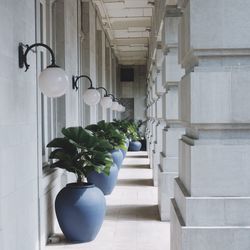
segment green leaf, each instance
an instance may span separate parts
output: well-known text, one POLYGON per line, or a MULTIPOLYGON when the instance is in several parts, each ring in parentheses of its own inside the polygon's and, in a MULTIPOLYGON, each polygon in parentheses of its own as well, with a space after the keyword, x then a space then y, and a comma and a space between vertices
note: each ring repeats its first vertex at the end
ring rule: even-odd
POLYGON ((52 140, 47 146, 48 147, 61 148, 66 149, 64 150, 70 153, 73 154, 77 152, 77 148, 71 143, 69 141, 67 138, 56 138, 52 140))
POLYGON ((63 128, 62 131, 63 135, 67 138, 77 143, 83 143, 91 137, 92 135, 91 131, 86 130, 81 127, 71 127, 67 128, 63 128))

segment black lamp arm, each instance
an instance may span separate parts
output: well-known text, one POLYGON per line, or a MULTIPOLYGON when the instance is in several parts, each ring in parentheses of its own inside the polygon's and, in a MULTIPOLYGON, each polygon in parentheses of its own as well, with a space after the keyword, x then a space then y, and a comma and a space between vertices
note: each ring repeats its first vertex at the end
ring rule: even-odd
POLYGON ((77 81, 81 78, 86 78, 88 79, 90 83, 90 87, 87 89, 94 89, 92 81, 90 77, 86 75, 82 75, 78 76, 72 76, 72 88, 75 89, 76 89, 76 92, 79 88, 77 84, 77 81))
POLYGON ((116 98, 115 97, 113 94, 108 94, 108 96, 112 96, 112 100, 115 101, 116 98))
POLYGON ((106 88, 102 87, 99 87, 95 89, 98 89, 96 90, 102 89, 106 92, 105 93, 104 97, 108 97, 109 95, 106 88))
POLYGON ((48 45, 41 43, 37 43, 30 45, 24 45, 23 43, 19 43, 19 49, 18 47, 19 53, 19 67, 22 68, 25 66, 25 72, 29 69, 30 65, 27 62, 27 56, 30 50, 31 51, 35 52, 32 49, 35 47, 43 47, 47 49, 50 52, 51 56, 51 64, 47 67, 58 67, 55 63, 55 55, 53 51, 48 45), (25 52, 24 49, 24 48, 26 48, 25 52))

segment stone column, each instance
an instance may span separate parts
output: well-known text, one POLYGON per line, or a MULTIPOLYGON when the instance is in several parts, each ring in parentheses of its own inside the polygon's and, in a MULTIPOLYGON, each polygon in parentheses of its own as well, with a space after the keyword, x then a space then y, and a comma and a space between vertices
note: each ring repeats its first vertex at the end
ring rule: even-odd
POLYGON ((148 137, 147 141, 148 143, 147 148, 150 165, 150 168, 152 168, 152 164, 153 164, 152 160, 153 148, 155 139, 154 138, 155 134, 154 130, 154 122, 155 124, 154 115, 155 115, 154 110, 154 102, 152 92, 152 87, 153 83, 152 80, 151 75, 149 75, 148 80, 148 112, 147 116, 148 120, 148 137))
POLYGON ((170 220, 170 200, 173 196, 174 178, 178 177, 178 142, 184 132, 183 126, 179 120, 178 109, 178 95, 179 83, 184 72, 178 62, 178 28, 180 17, 180 10, 175 7, 177 6, 166 6, 165 18, 163 23, 162 36, 163 45, 162 50, 164 53, 164 58, 162 62, 162 82, 164 83, 165 91, 163 98, 163 118, 165 122, 165 127, 163 131, 163 146, 160 155, 159 174, 158 203, 161 220, 170 220))
POLYGON ((179 164, 179 177, 175 181, 174 196, 171 207, 171 250, 242 250, 250 249, 250 124, 250 24, 249 17, 250 1, 244 0, 233 1, 229 0, 182 0, 178 2, 183 10, 180 26, 180 59, 186 73, 181 81, 179 94, 180 108, 180 117, 187 125, 186 133, 180 141, 179 164))
POLYGON ((153 180, 154 186, 158 186, 158 170, 160 162, 160 154, 162 150, 162 146, 163 130, 165 124, 163 120, 162 98, 164 93, 165 93, 165 88, 163 87, 162 76, 162 66, 163 54, 161 46, 161 43, 158 43, 157 49, 156 52, 156 65, 155 63, 156 69, 155 88, 155 92, 157 96, 156 107, 156 122, 157 120, 156 129, 156 138, 154 151, 154 155, 153 180))

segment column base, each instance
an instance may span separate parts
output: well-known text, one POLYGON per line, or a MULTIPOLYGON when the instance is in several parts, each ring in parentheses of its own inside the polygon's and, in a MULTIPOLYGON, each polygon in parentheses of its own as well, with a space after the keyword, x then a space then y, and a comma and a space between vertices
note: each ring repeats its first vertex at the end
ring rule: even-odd
POLYGON ((245 250, 250 249, 250 197, 193 197, 189 195, 179 178, 176 178, 174 184, 174 197, 176 198, 171 200, 171 207, 170 211, 171 217, 171 250, 245 250))
POLYGON ((250 227, 212 227, 197 227, 185 226, 184 222, 179 211, 176 203, 173 198, 171 201, 171 250, 246 250, 250 249, 250 227))
POLYGON ((158 166, 158 181, 159 179, 158 186, 158 205, 160 217, 161 221, 170 221, 170 206, 171 198, 173 198, 174 194, 174 179, 178 176, 178 172, 168 172, 164 171, 160 164, 158 166))

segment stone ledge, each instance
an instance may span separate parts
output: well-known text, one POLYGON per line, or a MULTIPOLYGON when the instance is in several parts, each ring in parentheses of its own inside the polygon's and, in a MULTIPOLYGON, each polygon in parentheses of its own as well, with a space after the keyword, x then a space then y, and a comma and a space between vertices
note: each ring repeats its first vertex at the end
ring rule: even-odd
POLYGON ((162 153, 161 151, 160 156, 160 164, 162 169, 162 173, 163 171, 166 172, 178 172, 178 157, 170 156, 166 156, 163 151, 162 153))
POLYGON ((179 178, 176 178, 174 184, 174 191, 175 201, 181 214, 186 226, 205 227, 214 226, 219 227, 246 226, 250 226, 250 197, 191 197, 186 190, 179 178))
POLYGON ((250 243, 250 227, 236 227, 238 226, 224 227, 213 226, 207 227, 190 227, 186 226, 179 211, 174 199, 172 199, 171 202, 171 250, 223 250, 245 250, 249 249, 250 243))
POLYGON ((161 220, 164 221, 169 221, 170 219, 170 201, 172 197, 173 199, 174 193, 174 180, 178 175, 178 173, 176 172, 166 172, 162 171, 162 168, 160 164, 159 163, 158 182, 158 206, 161 220))

